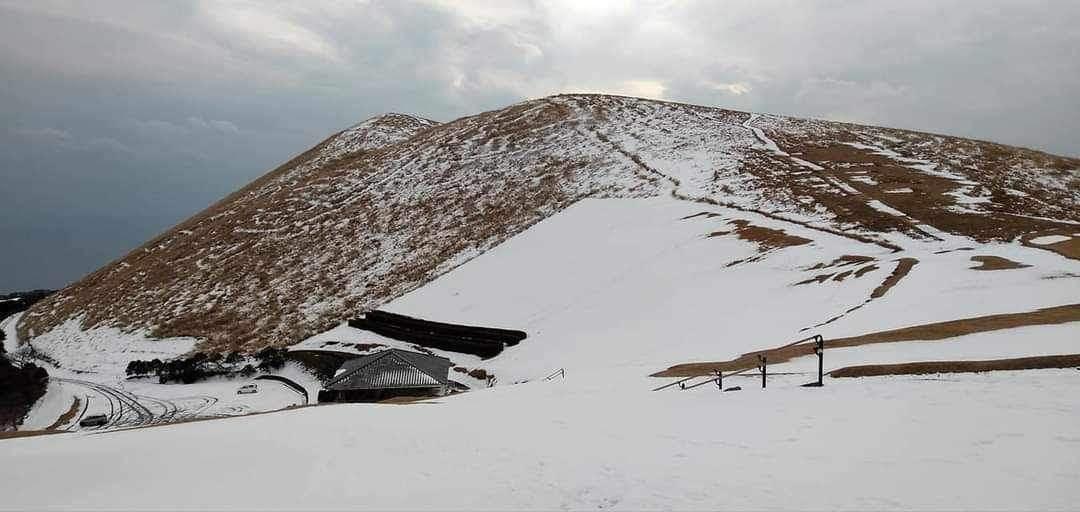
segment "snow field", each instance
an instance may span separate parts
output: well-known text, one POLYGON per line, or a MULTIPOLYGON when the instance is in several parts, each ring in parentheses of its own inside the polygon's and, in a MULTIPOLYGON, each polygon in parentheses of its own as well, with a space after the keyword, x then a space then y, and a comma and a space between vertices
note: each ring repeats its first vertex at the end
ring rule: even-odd
POLYGON ((188 337, 160 339, 150 337, 148 330, 127 332, 111 327, 99 327, 83 330, 81 319, 69 319, 55 329, 34 338, 32 344, 35 349, 58 361, 62 361, 68 369, 82 373, 90 372, 111 375, 123 375, 128 362, 135 359, 148 360, 156 358, 167 360, 189 353, 194 349, 197 339, 188 337))
POLYGON ((1031 239, 1030 242, 1037 245, 1050 245, 1070 240, 1072 237, 1061 235, 1048 235, 1031 239))
MULTIPOLYGON (((53 425, 64 414, 69 411, 75 399, 75 395, 67 384, 50 379, 45 395, 36 402, 28 413, 23 423, 17 429, 23 431, 32 430, 42 430, 53 425)), ((60 429, 64 429, 69 425, 56 425, 60 429)))
MULTIPOLYGON (((1067 272, 1080 273, 1080 264, 1056 254, 1013 244, 982 245, 953 237, 942 243, 904 240, 907 251, 896 255, 879 247, 742 212, 668 199, 584 200, 424 287, 388 304, 385 309, 436 320, 524 329, 531 337, 481 366, 499 375, 502 381, 541 377, 560 367, 580 371, 653 364, 652 373, 675 363, 729 359, 746 352, 779 346, 814 333, 834 338, 983 315, 1020 312, 1080 302, 1080 293, 1072 279, 1047 279, 1067 272), (729 220, 738 218, 814 240, 811 244, 776 249, 758 261, 727 266, 733 262, 759 256, 754 244, 731 235, 708 237, 711 232, 731 230, 729 220), (842 255, 874 256, 877 269, 857 278, 793 286, 816 275, 857 269, 860 265, 809 271, 810 266, 831 261, 842 255), (914 257, 920 262, 884 296, 846 314, 849 309, 864 303, 896 266, 900 257, 914 257), (999 255, 1033 266, 1014 270, 974 271, 971 255, 999 255), (938 253, 943 244, 976 246, 977 250, 938 253), (682 219, 705 211, 719 216, 682 219), (830 324, 812 327, 838 315, 844 315, 830 324)), ((1066 325, 1065 332, 1075 332, 1076 327, 1066 325)))
POLYGON ((813 275, 800 269, 847 254, 889 254, 882 248, 737 211, 667 199, 625 200, 584 200, 435 281, 385 306, 388 310, 435 320, 521 329, 529 333, 529 338, 482 366, 499 376, 500 381, 542 377, 557 368, 580 371, 653 364, 658 371, 670 363, 753 348, 789 337, 864 300, 892 269, 885 266, 843 286, 790 286, 813 275), (732 219, 749 219, 754 225, 784 229, 790 234, 824 241, 775 250, 762 261, 730 265, 734 262, 760 256, 754 243, 738 239, 734 234, 710 237, 710 233, 732 230, 732 219), (683 217, 713 211, 719 217, 683 217))
POLYGON ((19 509, 64 504, 79 508, 180 509, 639 509, 795 508, 800 509, 1071 509, 1080 496, 1077 424, 1080 406, 1068 393, 1054 392, 1077 384, 1080 371, 1046 370, 1009 375, 956 375, 945 379, 901 378, 830 379, 824 389, 806 389, 774 379, 764 393, 745 378, 742 392, 722 394, 706 386, 689 392, 648 392, 616 375, 569 375, 565 380, 495 388, 411 406, 375 405, 332 405, 278 413, 98 435, 16 439, 0 443, 0 458, 17 463, 0 466, 5 497, 0 508, 19 509))

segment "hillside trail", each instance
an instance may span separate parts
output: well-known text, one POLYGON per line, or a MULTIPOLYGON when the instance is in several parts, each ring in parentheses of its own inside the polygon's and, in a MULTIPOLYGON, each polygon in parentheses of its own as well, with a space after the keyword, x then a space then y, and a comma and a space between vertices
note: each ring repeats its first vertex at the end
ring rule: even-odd
MULTIPOLYGON (((894 254, 912 250, 892 243, 819 226, 789 218, 776 213, 758 210, 721 202, 704 195, 696 195, 685 190, 680 179, 648 165, 639 155, 627 150, 618 143, 599 131, 592 124, 579 124, 578 131, 584 135, 590 135, 600 145, 609 147, 640 171, 643 176, 662 180, 670 184, 670 195, 677 200, 699 204, 729 208, 744 212, 760 214, 772 219, 831 234, 890 249, 894 254)), ((914 265, 910 261, 918 262, 917 258, 901 258, 897 260, 896 270, 865 300, 848 308, 840 314, 824 320, 817 324, 803 329, 804 331, 834 322, 880 298, 908 274, 914 265)), ((800 166, 814 172, 825 171, 824 167, 792 155, 784 151, 758 127, 753 126, 753 122, 761 114, 750 113, 748 119, 741 125, 750 131, 760 144, 760 148, 777 156, 788 158, 800 166)), ((952 241, 945 250, 952 250, 968 242, 946 234, 930 226, 915 226, 915 222, 904 213, 894 210, 896 216, 905 218, 917 229, 938 242, 952 241)), ((824 182, 831 183, 845 194, 863 195, 842 181, 823 178, 824 182)), ((534 322, 548 316, 550 312, 534 318, 534 322)), ((563 309, 573 308, 574 301, 570 301, 563 309)), ((592 290, 582 296, 593 295, 600 290, 592 290)), ((943 250, 939 244, 932 250, 943 250)))
MULTIPOLYGON (((960 237, 956 237, 926 223, 919 221, 901 210, 889 205, 879 197, 872 197, 858 190, 837 173, 833 175, 825 175, 826 169, 820 165, 795 156, 781 149, 774 140, 768 137, 761 128, 753 126, 753 122, 762 116, 752 112, 742 126, 750 131, 761 144, 761 149, 768 151, 775 156, 787 158, 797 165, 818 174, 820 179, 842 194, 859 198, 869 207, 877 211, 891 215, 902 221, 912 229, 928 239, 941 242, 943 246, 938 250, 952 250, 963 244, 964 240, 960 237)), ((921 162, 925 165, 931 162, 921 162)))

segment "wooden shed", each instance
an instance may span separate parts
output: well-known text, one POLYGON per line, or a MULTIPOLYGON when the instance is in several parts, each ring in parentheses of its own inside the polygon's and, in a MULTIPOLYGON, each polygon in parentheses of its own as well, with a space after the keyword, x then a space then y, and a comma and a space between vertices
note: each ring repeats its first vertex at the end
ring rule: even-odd
POLYGON ((373 402, 401 396, 443 396, 449 391, 449 368, 453 365, 449 359, 437 356, 391 348, 372 354, 346 361, 319 395, 319 402, 373 402))

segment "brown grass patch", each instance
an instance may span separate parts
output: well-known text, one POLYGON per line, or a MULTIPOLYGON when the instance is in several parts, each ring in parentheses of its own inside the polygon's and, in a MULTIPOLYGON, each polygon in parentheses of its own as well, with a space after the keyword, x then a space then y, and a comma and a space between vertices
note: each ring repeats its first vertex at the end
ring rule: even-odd
POLYGON ((971 256, 971 260, 981 264, 970 268, 974 270, 1002 270, 1023 268, 1027 268, 1031 266, 1001 257, 989 255, 982 255, 978 256, 971 256))
POLYGON ((809 279, 795 283, 795 285, 799 285, 815 283, 819 284, 825 282, 831 278, 836 274, 832 273, 827 274, 821 274, 809 279))
POLYGON ((840 378, 894 375, 917 375, 947 373, 970 373, 994 371, 1008 371, 1040 369, 1080 367, 1080 354, 1041 356, 992 360, 962 361, 941 361, 872 365, 865 365, 846 367, 829 372, 830 376, 840 378))
MULTIPOLYGON (((804 245, 812 242, 812 240, 789 234, 784 231, 757 226, 743 219, 737 219, 730 222, 736 226, 734 231, 739 239, 753 242, 758 245, 759 251, 763 251, 786 247, 804 245)), ((718 231, 708 234, 709 237, 726 235, 732 233, 727 231, 718 231)))
MULTIPOLYGON (((905 131, 898 142, 870 141, 907 157, 920 158, 944 164, 977 184, 967 193, 989 197, 993 200, 979 212, 960 211, 950 207, 956 204, 956 198, 948 194, 969 186, 952 179, 933 175, 905 166, 901 161, 842 143, 847 142, 868 141, 858 126, 832 125, 836 133, 811 139, 787 133, 769 133, 789 153, 802 153, 802 158, 816 162, 826 168, 812 175, 776 180, 775 186, 800 190, 828 208, 843 222, 852 222, 872 231, 901 230, 920 237, 933 236, 918 229, 918 223, 926 223, 944 231, 966 235, 981 241, 1010 240, 1027 233, 1062 227, 1062 223, 1034 217, 1053 217, 1077 220, 1075 193, 1057 186, 1045 184, 1034 176, 1053 174, 1063 177, 1076 174, 1077 160, 1024 149, 971 140, 943 138, 937 144, 925 144, 926 134, 905 131), (858 195, 838 194, 829 189, 807 187, 798 180, 810 181, 818 176, 830 177, 846 182, 858 191, 858 195), (866 212, 865 205, 853 204, 868 199, 879 199, 913 219, 885 219, 887 214, 866 212), (911 188, 911 193, 890 195, 886 192, 898 188, 911 188), (850 179, 860 175, 870 175, 875 182, 850 179)), ((768 170, 750 169, 755 174, 767 174, 768 170)))
POLYGON ((854 276, 856 278, 860 278, 867 273, 871 272, 878 269, 879 267, 875 265, 867 265, 855 271, 854 276))
POLYGON ((64 413, 52 424, 45 428, 45 430, 57 430, 64 425, 68 424, 73 419, 80 409, 81 403, 80 398, 75 396, 71 407, 64 413))
POLYGON ((480 380, 486 380, 493 375, 489 374, 486 370, 477 368, 472 370, 467 373, 472 378, 480 380))
POLYGON ((852 255, 843 255, 828 263, 819 263, 809 268, 808 270, 815 270, 837 266, 844 266, 875 261, 875 258, 870 256, 852 255))
MULTIPOLYGON (((1035 325, 1049 325, 1080 321, 1080 304, 1071 304, 1025 312, 982 316, 920 325, 865 334, 858 336, 826 340, 826 349, 908 341, 935 341, 969 334, 1035 325)), ((758 354, 767 354, 770 361, 774 364, 788 361, 794 358, 813 354, 813 344, 801 344, 778 349, 751 352, 729 361, 689 363, 676 365, 651 376, 658 377, 682 377, 710 375, 717 371, 734 371, 756 367, 758 354)))
POLYGON ((891 275, 886 278, 871 294, 871 299, 879 298, 883 296, 904 278, 919 261, 914 258, 901 258, 891 275))
POLYGON ((1080 227, 1076 226, 1069 228, 1061 228, 1033 233, 1027 234, 1021 238, 1021 243, 1026 246, 1034 248, 1052 251, 1068 258, 1076 260, 1080 260, 1080 237, 1073 236, 1072 234, 1080 231, 1080 227), (1039 245, 1030 242, 1032 239, 1050 235, 1059 235, 1072 237, 1071 239, 1052 244, 1039 245))
POLYGON ((680 220, 687 220, 696 218, 700 217, 709 218, 719 217, 722 215, 712 212, 699 212, 699 213, 686 216, 681 218, 680 220))
POLYGON ((67 433, 67 431, 57 430, 31 430, 27 431, 16 431, 0 432, 0 440, 14 439, 16 438, 33 437, 45 435, 60 434, 67 433))
MULTIPOLYGON (((809 279, 795 283, 795 285, 799 285, 815 283, 822 283, 832 278, 838 282, 842 281, 851 275, 855 278, 859 278, 869 272, 877 269, 877 265, 868 265, 855 270, 848 270, 838 273, 819 274, 809 279)), ((877 260, 874 257, 854 255, 844 255, 827 263, 817 263, 806 270, 817 270, 835 267, 842 267, 861 264, 877 260)))

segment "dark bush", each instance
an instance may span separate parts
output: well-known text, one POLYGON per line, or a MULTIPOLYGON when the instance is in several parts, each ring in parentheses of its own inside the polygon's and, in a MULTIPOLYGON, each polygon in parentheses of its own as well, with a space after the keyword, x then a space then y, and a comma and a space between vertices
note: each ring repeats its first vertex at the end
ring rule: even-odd
POLYGON ((487 380, 489 374, 483 369, 475 369, 468 372, 469 376, 479 380, 487 380))
POLYGON ((263 370, 271 370, 281 368, 284 364, 286 360, 286 349, 280 349, 271 347, 267 347, 255 354, 255 358, 259 361, 258 369, 263 370))
POLYGON ((224 362, 227 364, 234 365, 242 362, 244 359, 243 355, 238 352, 230 352, 225 358, 224 362))
POLYGON ((33 364, 28 364, 20 368, 15 366, 4 357, 0 357, 0 430, 12 430, 20 424, 26 414, 37 400, 45 394, 48 381, 48 375, 46 370, 33 364))
POLYGON ((160 384, 175 381, 186 383, 193 383, 211 376, 225 373, 218 364, 210 361, 211 356, 201 353, 197 353, 187 358, 176 359, 164 362, 159 359, 154 359, 149 361, 135 360, 129 362, 125 373, 130 377, 152 375, 156 375, 160 384))
POLYGON ((228 354, 196 352, 185 358, 179 358, 163 362, 159 358, 148 361, 134 360, 127 365, 126 374, 130 377, 155 375, 162 384, 172 382, 191 383, 200 381, 212 376, 238 374, 247 377, 255 374, 256 370, 267 371, 281 368, 286 361, 287 349, 266 348, 253 355, 258 365, 246 364, 242 369, 237 368, 249 359, 239 352, 232 352, 228 354))

